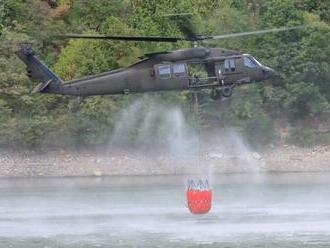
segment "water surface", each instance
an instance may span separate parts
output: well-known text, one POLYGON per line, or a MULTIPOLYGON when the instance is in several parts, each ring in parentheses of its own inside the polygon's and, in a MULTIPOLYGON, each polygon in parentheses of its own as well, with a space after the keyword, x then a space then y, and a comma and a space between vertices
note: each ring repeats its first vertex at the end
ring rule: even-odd
POLYGON ((330 174, 320 174, 292 173, 290 174, 244 175, 220 175, 212 177, 214 195, 213 208, 209 214, 201 216, 191 215, 185 206, 184 192, 187 176, 183 177, 123 177, 89 178, 17 179, 0 179, 0 247, 330 247, 330 174))

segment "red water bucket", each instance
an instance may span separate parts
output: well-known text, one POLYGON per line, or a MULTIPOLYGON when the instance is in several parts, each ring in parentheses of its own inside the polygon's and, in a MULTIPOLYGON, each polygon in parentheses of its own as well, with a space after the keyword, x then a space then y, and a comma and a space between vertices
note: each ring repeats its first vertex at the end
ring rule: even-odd
POLYGON ((212 204, 212 191, 210 187, 209 186, 208 180, 199 180, 195 181, 193 180, 189 180, 188 183, 187 192, 186 190, 187 206, 192 214, 205 214, 209 212, 211 208, 212 204))

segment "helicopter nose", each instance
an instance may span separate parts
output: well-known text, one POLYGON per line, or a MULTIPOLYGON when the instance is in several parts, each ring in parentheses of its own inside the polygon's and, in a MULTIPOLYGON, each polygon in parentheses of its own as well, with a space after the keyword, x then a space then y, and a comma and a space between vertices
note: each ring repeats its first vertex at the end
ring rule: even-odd
POLYGON ((266 66, 263 66, 262 70, 264 78, 265 79, 267 79, 276 77, 280 76, 278 75, 280 74, 273 69, 266 66))

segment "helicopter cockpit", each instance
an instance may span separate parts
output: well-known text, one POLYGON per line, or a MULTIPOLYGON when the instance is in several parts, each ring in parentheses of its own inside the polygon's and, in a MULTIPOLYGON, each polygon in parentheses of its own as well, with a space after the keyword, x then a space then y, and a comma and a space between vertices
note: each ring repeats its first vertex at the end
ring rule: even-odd
POLYGON ((255 58, 252 56, 248 54, 243 54, 243 58, 244 66, 249 70, 249 74, 251 74, 253 81, 259 81, 267 79, 278 75, 278 73, 274 70, 269 67, 262 64, 255 58))

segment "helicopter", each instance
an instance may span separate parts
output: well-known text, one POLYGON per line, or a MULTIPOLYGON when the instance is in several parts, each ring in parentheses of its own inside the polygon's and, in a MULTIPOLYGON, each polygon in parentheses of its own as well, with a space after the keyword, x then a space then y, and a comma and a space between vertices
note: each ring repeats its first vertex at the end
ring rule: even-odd
POLYGON ((216 101, 222 97, 230 97, 235 87, 239 85, 259 82, 280 75, 273 69, 264 65, 251 55, 232 50, 221 48, 209 48, 198 46, 198 42, 206 40, 214 40, 294 30, 302 28, 301 26, 285 27, 247 32, 225 34, 214 36, 196 34, 190 27, 181 24, 180 29, 184 36, 178 37, 148 36, 122 36, 66 34, 63 38, 80 39, 117 40, 121 41, 168 42, 189 41, 193 43, 195 47, 172 51, 166 51, 144 54, 139 61, 127 67, 64 82, 43 63, 35 54, 30 43, 22 45, 16 54, 26 65, 27 73, 31 80, 39 83, 32 92, 37 93, 50 93, 83 97, 97 95, 108 95, 138 93, 161 91, 198 90, 209 89, 211 98, 216 101), (200 75, 196 73, 196 67, 204 72, 200 75))

